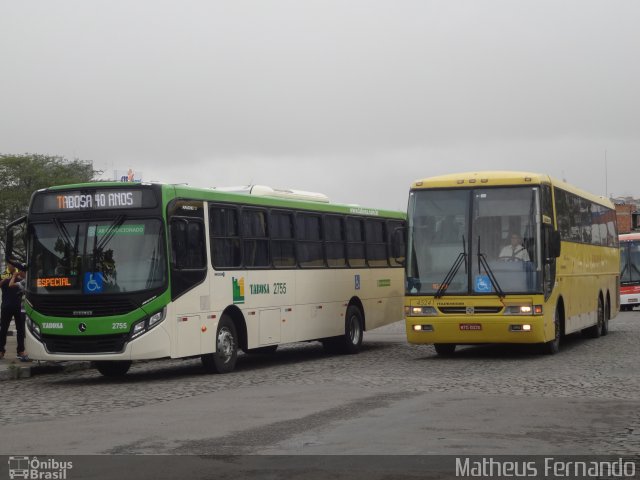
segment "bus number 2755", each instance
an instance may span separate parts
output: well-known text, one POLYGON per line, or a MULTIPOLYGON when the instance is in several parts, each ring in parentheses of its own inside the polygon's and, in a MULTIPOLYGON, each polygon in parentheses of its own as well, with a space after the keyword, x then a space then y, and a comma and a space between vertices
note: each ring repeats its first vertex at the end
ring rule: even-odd
POLYGON ((279 282, 273 284, 273 289, 274 295, 282 295, 286 294, 286 283, 279 283, 279 282))

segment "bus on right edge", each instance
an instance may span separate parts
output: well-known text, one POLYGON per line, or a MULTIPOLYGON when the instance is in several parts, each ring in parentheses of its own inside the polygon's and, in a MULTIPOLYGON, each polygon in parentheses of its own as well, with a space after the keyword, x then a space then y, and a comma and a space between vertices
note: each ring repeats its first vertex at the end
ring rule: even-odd
POLYGON ((409 196, 406 271, 405 317, 408 342, 415 344, 433 344, 438 355, 452 355, 458 345, 494 344, 539 344, 541 351, 550 354, 558 352, 563 335, 581 331, 592 338, 607 335, 609 321, 619 310, 620 260, 615 208, 610 201, 543 174, 503 171, 452 174, 413 182, 409 196))
POLYGON ((619 234, 620 248, 620 299, 621 309, 630 311, 636 306, 640 305, 640 233, 619 234))

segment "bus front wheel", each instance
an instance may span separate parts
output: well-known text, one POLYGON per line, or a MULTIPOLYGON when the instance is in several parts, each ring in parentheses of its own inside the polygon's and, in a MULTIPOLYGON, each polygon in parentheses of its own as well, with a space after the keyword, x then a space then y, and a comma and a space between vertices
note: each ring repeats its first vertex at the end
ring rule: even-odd
POLYGON ((561 317, 560 310, 561 309, 557 308, 555 313, 554 320, 554 338, 550 341, 542 344, 542 352, 545 354, 552 355, 558 353, 560 348, 561 330, 561 317))
POLYGON ((125 375, 128 371, 132 363, 131 361, 96 361, 94 364, 95 368, 105 377, 121 377, 125 375))
POLYGON ((214 373, 223 374, 228 373, 234 370, 237 359, 238 350, 236 329, 232 320, 228 316, 223 315, 219 322, 216 334, 216 352, 202 355, 201 360, 204 368, 207 373, 214 373))
POLYGON ((443 344, 437 343, 433 345, 436 351, 436 352, 439 356, 446 357, 452 356, 454 353, 456 348, 456 344, 443 344))

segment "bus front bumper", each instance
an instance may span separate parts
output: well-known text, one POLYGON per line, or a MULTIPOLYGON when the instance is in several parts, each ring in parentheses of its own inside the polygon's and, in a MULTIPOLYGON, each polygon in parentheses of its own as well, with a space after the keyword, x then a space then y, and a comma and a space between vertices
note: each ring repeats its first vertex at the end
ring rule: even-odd
MULTIPOLYGON (((34 337, 30 329, 26 328, 25 347, 31 359, 35 360, 50 361, 90 361, 113 360, 128 360, 151 359, 170 357, 171 351, 171 344, 169 335, 163 327, 163 325, 160 325, 135 339, 127 342, 123 351, 116 353, 98 353, 94 354, 86 353, 52 353, 48 351, 42 341, 34 337)), ((87 340, 92 340, 88 336, 87 340)))
POLYGON ((417 344, 448 343, 453 344, 476 344, 499 343, 526 344, 541 343, 550 340, 553 336, 545 336, 544 316, 490 317, 466 317, 462 316, 442 317, 428 316, 424 317, 407 317, 405 320, 408 343, 417 344))

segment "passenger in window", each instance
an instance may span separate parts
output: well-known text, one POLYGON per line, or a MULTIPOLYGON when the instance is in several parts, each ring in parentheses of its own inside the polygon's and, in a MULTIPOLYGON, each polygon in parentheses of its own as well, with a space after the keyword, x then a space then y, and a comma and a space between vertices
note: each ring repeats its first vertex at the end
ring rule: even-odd
POLYGON ((511 233, 511 241, 510 245, 503 247, 499 255, 500 260, 507 261, 530 261, 529 255, 526 249, 522 244, 522 239, 518 233, 511 233))

